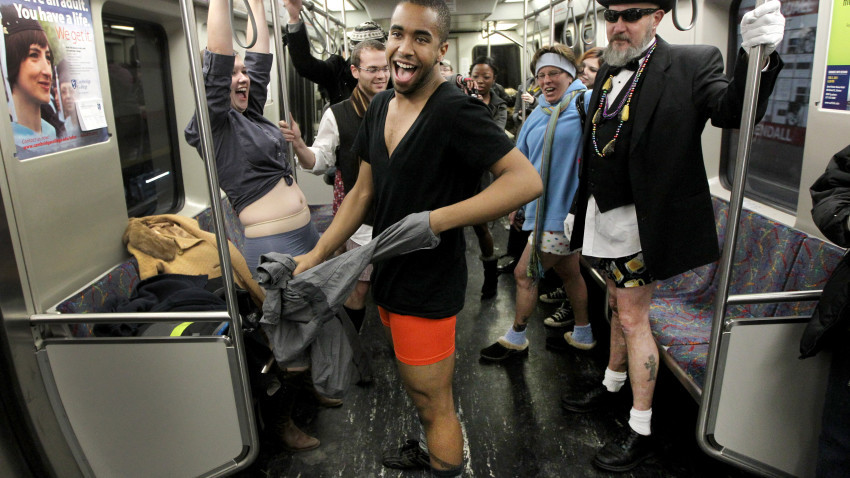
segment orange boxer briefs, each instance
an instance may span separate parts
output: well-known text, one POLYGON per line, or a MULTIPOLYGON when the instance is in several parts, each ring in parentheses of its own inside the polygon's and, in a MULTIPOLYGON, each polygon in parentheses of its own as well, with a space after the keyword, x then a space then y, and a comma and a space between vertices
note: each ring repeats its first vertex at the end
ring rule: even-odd
POLYGON ((455 334, 456 316, 440 319, 432 319, 392 313, 379 306, 378 309, 381 320, 384 325, 390 327, 395 353, 398 360, 405 364, 417 366, 433 364, 454 354, 455 346, 455 334))

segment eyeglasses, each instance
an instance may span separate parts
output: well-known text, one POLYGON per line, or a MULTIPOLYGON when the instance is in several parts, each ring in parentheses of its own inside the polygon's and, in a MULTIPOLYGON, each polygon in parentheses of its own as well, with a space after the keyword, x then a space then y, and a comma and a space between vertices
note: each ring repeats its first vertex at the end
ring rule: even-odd
POLYGON ((660 10, 659 8, 646 8, 644 9, 636 8, 627 9, 618 11, 617 10, 605 9, 603 13, 604 19, 610 23, 616 23, 621 16, 626 23, 633 23, 648 15, 660 10))
POLYGON ((379 72, 385 73, 389 72, 389 66, 384 66, 386 67, 371 67, 365 68, 357 67, 358 70, 367 72, 367 73, 371 74, 375 74, 379 72))
POLYGON ((553 79, 566 72, 562 70, 557 70, 559 71, 551 71, 548 73, 542 73, 535 76, 535 78, 538 82, 542 82, 546 77, 553 79))

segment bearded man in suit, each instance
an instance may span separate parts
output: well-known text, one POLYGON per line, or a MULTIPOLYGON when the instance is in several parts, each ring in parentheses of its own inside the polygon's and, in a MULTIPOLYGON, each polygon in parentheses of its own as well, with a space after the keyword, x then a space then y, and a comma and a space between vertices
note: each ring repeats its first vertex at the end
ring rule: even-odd
MULTIPOLYGON (((583 139, 583 161, 571 247, 582 251, 605 274, 611 311, 611 349, 604 379, 596 389, 570 392, 562 398, 562 406, 572 412, 586 412, 613 398, 628 378, 634 395, 628 428, 598 451, 593 464, 609 471, 627 471, 653 454, 650 425, 652 401, 659 365, 658 351, 650 330, 649 309, 656 282, 713 261, 719 257, 715 223, 701 147, 701 135, 707 121, 721 128, 739 128, 749 58, 741 48, 731 80, 723 74, 723 59, 718 48, 701 45, 670 45, 656 34, 656 28, 676 0, 659 0, 637 3, 632 0, 597 0, 604 8, 609 44, 603 55, 605 65, 597 75, 583 139)), ((778 0, 770 0, 742 18, 743 47, 765 45, 756 118, 761 119, 783 62, 774 50, 783 37, 784 23, 778 0)))

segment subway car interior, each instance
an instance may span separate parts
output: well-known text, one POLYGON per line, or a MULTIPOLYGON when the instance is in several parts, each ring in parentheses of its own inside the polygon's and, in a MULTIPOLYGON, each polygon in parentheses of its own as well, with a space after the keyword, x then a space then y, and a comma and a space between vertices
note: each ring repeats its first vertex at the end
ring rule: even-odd
MULTIPOLYGON (((369 297, 358 345, 371 369, 368 379, 348 383, 340 400, 323 401, 309 386, 289 388, 274 379, 275 357, 268 349, 257 351, 259 306, 248 307, 235 257, 244 252, 245 228, 219 184, 219 174, 184 137, 184 128, 197 114, 204 157, 213 152, 203 79, 209 0, 1 0, 5 37, 24 29, 44 31, 51 57, 49 100, 40 105, 42 126, 56 119, 55 133, 40 138, 21 133, 28 100, 17 97, 24 72, 13 71, 8 37, 2 55, 6 102, 0 102, 0 431, 0 477, 136 477, 179 476, 302 477, 431 476, 426 468, 408 472, 382 466, 382 453, 420 434, 416 411, 404 388, 374 302, 369 297), (144 276, 128 239, 134 219, 151 216, 189 223, 204 237, 229 239, 231 248, 213 248, 217 289, 222 308, 118 312, 144 276), (291 452, 281 438, 280 407, 293 409, 288 420, 322 443, 311 450, 291 452), (295 407, 268 399, 282 386, 295 407), (75 91, 76 103, 65 103, 65 88, 75 91)), ((720 247, 720 260, 659 282, 650 308, 650 322, 661 363, 653 408, 655 456, 620 474, 601 470, 591 464, 597 450, 628 423, 629 398, 591 413, 570 414, 559 405, 563 393, 599 382, 608 362, 610 312, 603 275, 583 261, 582 274, 588 287, 590 320, 599 345, 588 351, 558 346, 565 329, 543 326, 558 305, 539 301, 528 325, 529 357, 500 364, 482 362, 478 352, 511 325, 516 307, 514 274, 501 273, 495 297, 481 299, 482 275, 475 232, 464 229, 469 275, 464 309, 457 315, 454 399, 463 434, 463 477, 684 477, 814 477, 830 351, 800 360, 800 337, 845 249, 828 240, 814 222, 809 188, 850 138, 848 87, 850 16, 846 0, 781 0, 786 32, 776 50, 784 62, 763 118, 755 123, 752 105, 745 104, 740 130, 706 125, 700 136, 720 247)), ((452 22, 445 58, 461 78, 470 76, 475 58, 492 57, 512 115, 516 98, 535 73, 528 66, 537 48, 561 42, 577 54, 609 44, 603 6, 591 0, 447 0, 452 22)), ((310 145, 328 104, 325 92, 297 72, 288 49, 286 2, 263 2, 266 22, 248 27, 258 16, 246 2, 230 2, 237 54, 258 30, 268 30, 274 61, 261 114, 274 124, 291 116, 310 145)), ((740 19, 764 0, 675 0, 656 30, 667 43, 717 47, 730 75, 741 44, 740 19)), ((300 16, 314 59, 349 56, 348 33, 369 20, 388 32, 398 0, 303 0, 300 16)), ((297 167, 290 147, 286 155, 320 234, 333 221, 334 181, 297 167)), ((510 225, 507 216, 488 223, 497 256, 505 256, 510 225)), ((754 97, 759 75, 749 75, 747 95, 754 97)), ((540 294, 556 291, 548 275, 541 282, 540 294)), ((507 134, 514 139, 520 126, 510 119, 507 134)))

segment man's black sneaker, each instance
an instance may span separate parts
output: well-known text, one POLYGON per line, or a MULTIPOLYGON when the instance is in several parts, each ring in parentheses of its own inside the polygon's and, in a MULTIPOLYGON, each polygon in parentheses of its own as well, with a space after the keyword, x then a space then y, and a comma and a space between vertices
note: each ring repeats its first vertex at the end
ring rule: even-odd
POLYGON ((568 327, 574 324, 574 314, 571 306, 568 302, 564 302, 552 315, 543 320, 546 327, 558 328, 568 327))
POLYGON ((388 450, 383 453, 382 465, 389 468, 406 470, 409 469, 430 469, 430 459, 429 454, 422 450, 417 439, 409 439, 400 448, 388 450))
POLYGON ((539 295, 539 300, 546 303, 559 304, 563 302, 567 299, 566 293, 563 287, 559 287, 549 292, 544 294, 539 295))

